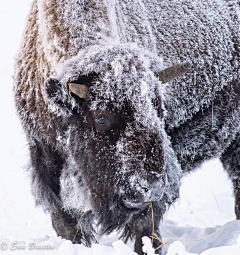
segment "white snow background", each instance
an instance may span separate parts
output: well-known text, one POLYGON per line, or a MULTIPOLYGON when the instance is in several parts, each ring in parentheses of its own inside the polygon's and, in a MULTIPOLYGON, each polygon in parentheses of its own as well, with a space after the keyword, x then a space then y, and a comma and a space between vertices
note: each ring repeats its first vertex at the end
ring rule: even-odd
MULTIPOLYGON (((116 232, 106 237, 101 238, 100 243, 87 248, 82 245, 73 245, 70 241, 57 237, 51 226, 51 221, 48 215, 45 215, 41 209, 35 208, 26 171, 28 159, 27 143, 15 111, 12 90, 13 58, 17 51, 20 43, 22 33, 29 8, 30 0, 10 0, 6 1, 0 0, 0 79, 1 83, 0 104, 0 116, 1 120, 0 129, 0 216, 0 254, 55 254, 106 255, 134 255, 132 242, 126 245, 119 241, 116 232), (45 251, 44 248, 56 247, 45 251), (35 248, 29 244, 35 243, 35 248)), ((234 208, 234 201, 231 184, 219 161, 214 160, 207 163, 200 169, 183 180, 180 199, 168 212, 161 227, 163 239, 168 247, 168 255, 187 255, 191 254, 212 255, 240 255, 240 221, 235 221, 234 208)), ((148 245, 149 239, 144 239, 147 255, 154 254, 148 245)))

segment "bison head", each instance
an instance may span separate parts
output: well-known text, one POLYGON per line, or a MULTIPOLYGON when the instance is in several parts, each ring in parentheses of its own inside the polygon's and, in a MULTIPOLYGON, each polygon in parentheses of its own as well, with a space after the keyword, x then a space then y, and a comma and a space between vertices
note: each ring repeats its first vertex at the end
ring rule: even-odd
POLYGON ((160 58, 154 56, 150 53, 130 45, 125 46, 113 46, 105 47, 93 46, 81 51, 78 56, 64 63, 62 68, 57 77, 48 79, 45 84, 46 94, 45 98, 49 106, 49 110, 62 117, 62 125, 57 127, 59 135, 58 145, 65 154, 68 161, 63 170, 61 178, 61 195, 64 208, 78 213, 82 209, 86 210, 91 209, 101 225, 103 232, 110 232, 114 229, 124 226, 130 226, 132 221, 141 228, 142 216, 147 215, 150 201, 154 201, 160 210, 165 211, 165 203, 170 203, 177 198, 181 172, 167 136, 164 129, 164 87, 163 83, 183 72, 177 67, 163 71, 163 64, 160 58))

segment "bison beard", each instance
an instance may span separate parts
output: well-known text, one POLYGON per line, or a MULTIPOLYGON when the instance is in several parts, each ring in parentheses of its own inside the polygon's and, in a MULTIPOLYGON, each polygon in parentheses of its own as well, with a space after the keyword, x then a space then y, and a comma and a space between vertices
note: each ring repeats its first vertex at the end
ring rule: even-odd
MULTIPOLYGON (((236 203, 235 210, 238 219, 240 217, 239 126, 240 113, 239 66, 239 5, 233 1, 159 1, 131 0, 112 1, 34 0, 32 6, 20 51, 16 59, 15 72, 15 94, 16 106, 29 142, 31 161, 32 192, 38 205, 42 206, 51 215, 53 227, 59 235, 76 243, 82 243, 88 246, 97 241, 98 234, 108 234, 117 229, 125 241, 135 238, 135 252, 142 254, 141 236, 152 236, 152 216, 149 208, 151 201, 153 206, 155 233, 159 235, 159 223, 168 206, 178 198, 181 176, 197 167, 207 159, 219 157, 233 182, 236 203), (189 61, 171 66, 188 58, 193 61, 194 70, 180 78, 192 65, 189 61), (162 56, 167 63, 163 64, 162 59, 156 56, 162 56), (164 86, 164 82, 170 82, 170 86, 164 86)), ((155 248, 162 244, 155 240, 153 244, 155 248)))

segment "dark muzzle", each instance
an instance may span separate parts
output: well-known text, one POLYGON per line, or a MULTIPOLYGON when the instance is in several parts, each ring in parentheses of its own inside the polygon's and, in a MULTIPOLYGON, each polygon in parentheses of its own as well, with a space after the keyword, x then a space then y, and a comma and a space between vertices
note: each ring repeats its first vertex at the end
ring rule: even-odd
POLYGON ((164 185, 163 181, 158 180, 151 183, 152 184, 144 182, 146 181, 141 182, 137 180, 134 186, 130 183, 127 188, 126 186, 121 193, 122 200, 125 207, 132 209, 137 208, 135 209, 140 208, 139 209, 144 207, 152 201, 160 201, 163 195, 164 191, 164 185))

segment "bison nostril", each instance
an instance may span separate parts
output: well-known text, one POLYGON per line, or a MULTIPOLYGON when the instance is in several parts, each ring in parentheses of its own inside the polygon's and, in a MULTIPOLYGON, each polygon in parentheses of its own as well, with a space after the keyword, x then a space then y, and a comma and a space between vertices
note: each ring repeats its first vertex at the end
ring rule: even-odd
POLYGON ((143 187, 142 186, 143 191, 147 193, 149 190, 149 188, 143 187))

